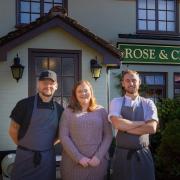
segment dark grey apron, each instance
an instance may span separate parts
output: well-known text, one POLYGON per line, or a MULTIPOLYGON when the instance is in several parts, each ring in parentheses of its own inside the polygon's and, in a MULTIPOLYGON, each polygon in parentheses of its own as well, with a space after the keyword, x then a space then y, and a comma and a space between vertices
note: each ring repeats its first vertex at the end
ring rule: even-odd
POLYGON ((16 153, 16 158, 14 168, 12 174, 11 180, 56 180, 56 167, 55 152, 53 146, 57 130, 58 125, 57 108, 54 102, 54 109, 43 109, 37 108, 37 96, 35 96, 33 111, 29 127, 24 137, 20 139, 16 153))
MULTIPOLYGON (((112 164, 113 170, 112 179, 115 180, 154 180, 155 178, 154 173, 154 169, 153 160, 151 154, 151 153, 148 147, 149 145, 149 135, 147 134, 139 136, 138 135, 134 135, 122 132, 123 131, 118 131, 116 138, 116 147, 113 159, 113 166, 112 164)), ((133 108, 134 107, 129 107, 125 106, 125 98, 123 98, 121 113, 122 117, 133 121, 144 121, 144 113, 142 103, 142 99, 140 96, 140 105, 133 108)))

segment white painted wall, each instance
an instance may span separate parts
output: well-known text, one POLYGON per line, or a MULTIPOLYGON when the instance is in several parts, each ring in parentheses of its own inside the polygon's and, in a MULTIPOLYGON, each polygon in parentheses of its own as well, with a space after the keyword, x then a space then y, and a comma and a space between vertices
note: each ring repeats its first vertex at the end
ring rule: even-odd
POLYGON ((114 44, 117 41, 119 32, 120 33, 126 33, 124 34, 132 33, 130 34, 136 33, 136 1, 134 0, 75 0, 68 0, 68 15, 73 18, 80 22, 80 24, 86 27, 91 31, 96 34, 110 42, 114 44))
POLYGON ((0 37, 4 36, 5 35, 9 32, 15 30, 16 20, 16 0, 1 0, 0 3, 0 37))
POLYGON ((86 79, 92 83, 95 93, 98 102, 105 107, 107 107, 107 100, 106 73, 105 68, 103 68, 101 77, 96 81, 91 77, 90 68, 90 59, 97 57, 102 62, 102 56, 97 52, 81 42, 74 37, 60 29, 52 29, 36 37, 17 47, 8 53, 7 61, 3 62, 0 62, 0 80, 1 84, 0 89, 0 98, 1 102, 0 115, 0 151, 5 150, 10 150, 15 149, 15 146, 10 139, 8 135, 8 128, 10 121, 9 115, 11 111, 17 102, 21 99, 28 96, 28 48, 53 49, 82 50, 82 79, 86 79), (22 79, 20 79, 18 83, 13 79, 11 74, 10 67, 12 65, 14 56, 16 56, 17 52, 21 60, 21 64, 25 66, 24 74, 22 79))

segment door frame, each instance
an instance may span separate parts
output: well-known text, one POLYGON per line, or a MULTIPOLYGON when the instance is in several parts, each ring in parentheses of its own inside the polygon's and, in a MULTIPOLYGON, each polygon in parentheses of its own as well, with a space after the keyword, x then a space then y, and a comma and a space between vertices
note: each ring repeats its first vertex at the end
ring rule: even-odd
POLYGON ((54 54, 76 54, 78 56, 78 60, 77 65, 78 63, 77 72, 78 72, 77 77, 78 81, 82 79, 82 51, 80 50, 68 50, 50 49, 43 49, 33 48, 29 48, 28 51, 28 96, 31 96, 35 94, 36 93, 34 93, 36 89, 36 85, 35 83, 31 83, 34 81, 35 69, 34 55, 39 53, 40 54, 54 54))

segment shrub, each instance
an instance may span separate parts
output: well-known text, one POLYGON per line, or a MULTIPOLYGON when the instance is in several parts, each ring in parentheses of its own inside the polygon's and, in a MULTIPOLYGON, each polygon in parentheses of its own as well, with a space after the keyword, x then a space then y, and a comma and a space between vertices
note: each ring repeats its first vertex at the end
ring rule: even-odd
POLYGON ((160 125, 160 129, 163 130, 164 130, 165 127, 168 122, 173 120, 176 119, 180 119, 180 101, 179 101, 175 99, 161 99, 157 104, 158 113, 160 125))
POLYGON ((179 178, 180 168, 180 164, 179 166, 177 162, 180 160, 176 157, 180 157, 179 155, 180 151, 179 137, 180 129, 180 101, 178 101, 174 99, 163 99, 157 103, 158 114, 159 118, 160 126, 157 133, 156 134, 151 136, 151 150, 155 159, 156 175, 156 179, 161 180, 165 180, 163 179, 170 180, 174 180, 179 178))
POLYGON ((159 171, 159 177, 161 177, 161 179, 171 180, 174 179, 179 179, 180 177, 180 134, 180 119, 176 119, 171 122, 168 122, 165 129, 162 134, 161 144, 160 145, 157 150, 157 155, 156 159, 157 167, 159 171))

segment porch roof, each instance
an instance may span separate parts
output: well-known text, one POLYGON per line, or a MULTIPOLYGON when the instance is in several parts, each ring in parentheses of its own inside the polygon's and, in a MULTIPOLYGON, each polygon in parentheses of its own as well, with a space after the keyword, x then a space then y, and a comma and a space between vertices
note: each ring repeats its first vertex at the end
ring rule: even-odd
POLYGON ((67 16, 65 12, 62 13, 61 9, 58 9, 58 7, 56 7, 50 11, 47 15, 39 18, 35 21, 31 23, 24 26, 18 28, 17 30, 10 32, 6 35, 0 38, 0 61, 5 61, 7 58, 7 52, 12 49, 18 45, 23 43, 28 40, 32 38, 49 29, 57 27, 61 28, 92 48, 93 48, 103 55, 103 63, 108 66, 118 66, 120 65, 121 57, 121 52, 111 44, 106 41, 88 30, 88 29, 81 25, 75 20, 67 16))

